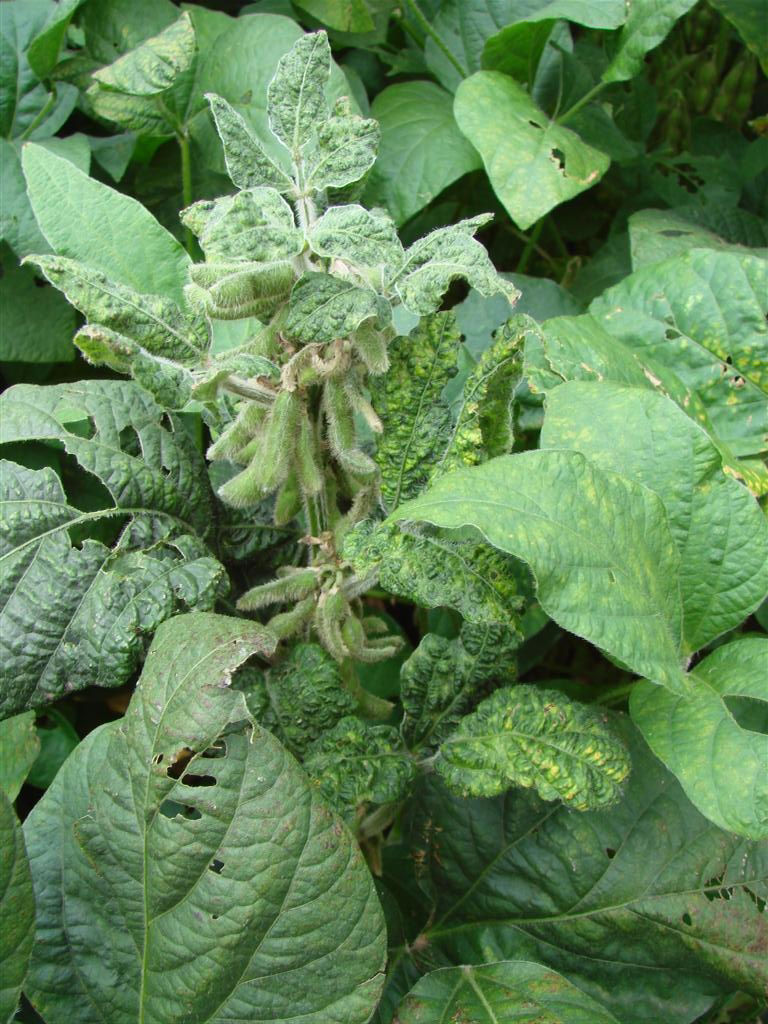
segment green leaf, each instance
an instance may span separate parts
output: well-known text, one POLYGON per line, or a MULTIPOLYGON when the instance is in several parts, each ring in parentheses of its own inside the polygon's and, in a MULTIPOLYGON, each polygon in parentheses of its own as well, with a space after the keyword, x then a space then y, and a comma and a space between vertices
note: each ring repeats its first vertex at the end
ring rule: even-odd
POLYGON ((608 156, 588 145, 575 133, 551 120, 533 101, 523 88, 510 77, 494 71, 482 71, 461 82, 456 95, 454 111, 459 128, 480 153, 494 190, 516 224, 525 230, 551 209, 596 184, 608 168, 610 161, 608 156))
MULTIPOLYGON (((715 249, 749 255, 749 247, 727 241, 705 227, 685 217, 684 212, 650 209, 640 211, 631 215, 628 222, 633 269, 685 254, 693 248, 715 249)), ((752 250, 751 255, 768 256, 768 248, 752 250)))
POLYGON ((43 27, 29 44, 27 51, 28 62, 37 76, 41 79, 47 78, 58 63, 61 49, 64 44, 71 19, 84 0, 60 0, 52 10, 49 4, 50 12, 43 27))
POLYGON ((82 173, 68 161, 49 152, 41 146, 27 145, 23 151, 22 162, 34 213, 44 235, 57 254, 85 263, 123 285, 143 294, 163 294, 181 303, 190 260, 180 243, 136 200, 115 191, 82 173))
POLYGON ((147 38, 157 34, 179 17, 178 8, 168 0, 103 0, 98 5, 87 4, 80 16, 79 21, 84 33, 88 53, 100 64, 110 63, 121 55, 138 46, 147 38))
POLYGON ((372 404, 384 427, 375 456, 381 473, 381 494, 387 508, 394 509, 403 500, 418 494, 428 482, 438 458, 444 451, 450 436, 450 410, 441 397, 444 387, 456 373, 460 336, 453 313, 438 313, 425 318, 406 336, 399 336, 389 347, 390 368, 385 376, 370 380, 372 404))
POLYGON ((301 148, 311 137, 319 122, 327 117, 328 111, 325 89, 330 75, 331 54, 326 33, 322 31, 302 36, 280 60, 268 88, 268 109, 269 123, 273 132, 293 154, 298 154, 301 148))
POLYGON ((516 676, 516 652, 520 640, 515 632, 502 626, 479 626, 463 623, 459 637, 450 640, 432 633, 426 634, 401 669, 400 699, 405 713, 400 731, 410 747, 432 747, 438 745, 459 723, 494 681, 509 683, 516 676))
POLYGON ((292 262, 283 260, 272 263, 249 262, 241 261, 195 264, 190 267, 189 275, 192 283, 185 288, 186 299, 192 307, 214 318, 234 320, 250 317, 270 318, 288 297, 295 279, 292 262))
POLYGON ((415 768, 407 752, 403 749, 398 731, 395 727, 386 725, 370 725, 353 716, 346 716, 326 732, 309 748, 303 767, 310 777, 313 787, 333 806, 349 820, 354 820, 357 809, 361 804, 372 803, 381 804, 395 802, 403 797, 415 774, 415 768))
POLYGON ((475 1024, 498 1024, 502 1021, 514 1021, 520 1024, 617 1024, 616 1019, 595 1001, 559 974, 535 963, 518 960, 440 968, 432 971, 420 979, 406 996, 397 1011, 398 1024, 432 1024, 439 1020, 471 1021, 475 1024))
POLYGON ((373 30, 375 26, 373 19, 364 0, 299 0, 297 6, 304 10, 330 28, 341 32, 358 33, 365 33, 373 30))
POLYGON ((450 790, 463 796, 496 796, 512 786, 533 787, 543 800, 560 800, 580 812, 616 803, 621 793, 621 783, 629 776, 630 764, 626 749, 607 724, 607 716, 593 708, 571 700, 554 690, 542 690, 535 686, 515 686, 498 689, 460 722, 457 729, 441 742, 436 768, 450 790))
POLYGON ((453 116, 452 97, 437 85, 426 81, 414 81, 389 86, 377 95, 370 111, 381 126, 381 140, 378 157, 371 173, 366 193, 368 203, 385 205, 398 224, 402 224, 463 175, 480 167, 481 162, 475 150, 458 129, 453 116))
POLYGON ((363 267, 377 267, 392 268, 403 260, 403 251, 394 223, 387 214, 379 210, 370 211, 357 204, 329 207, 310 229, 309 239, 312 249, 321 256, 336 258, 363 267))
POLYGON ((10 251, 2 247, 2 275, 0 279, 0 302, 4 311, 0 328, 0 360, 7 362, 21 362, 42 363, 71 361, 75 355, 72 337, 75 331, 75 314, 64 298, 51 288, 39 288, 32 268, 18 266, 10 251))
POLYGON ((641 72, 645 55, 661 43, 672 29, 676 21, 694 6, 696 0, 647 0, 630 6, 626 22, 620 33, 616 52, 607 69, 603 72, 602 79, 606 82, 626 81, 641 72))
POLYGON ((514 630, 522 604, 519 576, 513 561, 486 545, 471 541, 454 541, 441 536, 401 532, 389 522, 375 527, 367 520, 346 536, 343 553, 360 577, 375 575, 382 586, 392 593, 428 608, 451 607, 460 613, 466 621, 480 625, 501 625, 514 630))
POLYGON ((23 835, 12 806, 4 792, 0 790, 0 843, 4 854, 0 861, 0 919, 4 923, 0 935, 0 962, 2 966, 2 981, 0 985, 0 1020, 5 1024, 13 1024, 33 944, 35 923, 35 904, 28 860, 23 835))
POLYGON ((330 187, 340 188, 360 180, 374 163, 380 139, 380 127, 375 119, 365 119, 355 114, 344 114, 330 117, 316 126, 316 132, 307 148, 305 159, 306 164, 305 175, 306 188, 320 190, 330 187))
POLYGON ((503 294, 513 303, 519 294, 514 286, 498 275, 484 247, 472 235, 491 219, 489 214, 460 221, 454 225, 434 230, 413 244, 406 252, 404 261, 388 282, 408 310, 422 317, 435 312, 439 309, 445 292, 453 280, 463 279, 484 296, 503 294))
POLYGON ((196 51, 196 36, 189 12, 185 12, 174 22, 157 35, 150 38, 109 65, 94 72, 93 78, 102 85, 116 91, 134 96, 153 96, 170 88, 179 76, 191 67, 196 51))
POLYGON ((658 493, 666 508, 670 529, 681 555, 679 574, 683 613, 683 652, 690 654, 741 623, 757 607, 768 590, 768 522, 751 494, 737 481, 723 473, 721 456, 708 436, 671 401, 655 391, 610 384, 576 381, 559 386, 549 394, 541 441, 542 448, 567 448, 579 451, 602 469, 616 472, 658 493))
POLYGON ((672 369, 679 379, 696 394, 704 406, 717 438, 725 442, 738 456, 757 454, 768 448, 768 272, 768 263, 758 257, 695 249, 684 255, 639 269, 593 302, 589 310, 608 332, 636 352, 642 360, 648 357, 672 369))
MULTIPOLYGON (((33 470, 2 461, 3 485, 0 497, 8 525, 1 554, 3 584, 0 595, 3 659, 0 713, 8 716, 28 707, 38 707, 71 691, 93 685, 118 686, 129 680, 145 650, 147 639, 160 623, 181 608, 212 608, 224 576, 223 570, 199 541, 184 535, 160 543, 150 535, 140 538, 138 525, 124 529, 114 550, 91 538, 74 547, 67 532, 70 528, 117 514, 117 508, 87 514, 69 504, 60 482, 51 469, 33 470)), ((144 476, 152 476, 152 467, 146 466, 144 476)), ((151 512, 150 498, 145 502, 151 512)))
POLYGON ((754 635, 739 638, 718 648, 695 666, 683 693, 675 695, 642 681, 633 686, 629 711, 652 750, 677 777, 690 800, 707 818, 728 831, 755 839, 768 839, 768 736, 742 727, 735 719, 726 698, 745 697, 768 703, 768 687, 765 668, 768 663, 768 638, 754 635))
POLYGON ((0 721, 0 788, 10 802, 15 801, 38 755, 40 743, 35 726, 35 714, 30 711, 0 721))
POLYGON ((633 769, 622 801, 609 808, 577 815, 567 807, 543 803, 529 794, 515 790, 493 800, 453 798, 433 777, 420 792, 411 831, 412 852, 424 866, 419 883, 433 895, 435 907, 414 951, 402 950, 401 970, 421 964, 420 950, 429 950, 429 963, 463 964, 524 957, 561 972, 625 1024, 688 1024, 706 1012, 719 997, 739 989, 761 998, 768 972, 764 951, 768 922, 759 904, 768 880, 768 846, 751 843, 718 829, 702 817, 624 718, 615 723, 630 747, 633 769))
POLYGON ((308 272, 294 286, 291 295, 290 306, 284 329, 287 334, 304 343, 327 342, 346 337, 367 320, 386 321, 388 317, 388 306, 373 290, 361 287, 350 280, 346 280, 323 273, 308 272))
POLYGON ((285 192, 292 188, 292 180, 268 156, 243 117, 223 98, 210 92, 207 97, 219 136, 222 143, 228 173, 234 184, 242 189, 266 186, 285 192))
POLYGON ((29 772, 27 779, 28 784, 41 789, 48 788, 64 762, 80 741, 79 735, 66 717, 54 708, 48 708, 41 721, 37 722, 37 732, 40 748, 39 753, 29 772))
POLYGON ((239 260, 266 263, 290 259, 301 251, 305 240, 296 227, 291 207, 274 188, 256 187, 214 200, 202 200, 182 211, 181 221, 197 235, 207 261, 235 262, 239 260))
POLYGON ((712 6, 733 24, 744 42, 750 50, 756 54, 761 64, 763 71, 768 75, 768 42, 765 31, 763 12, 759 3, 754 0, 712 0, 712 6))
POLYGON ((366 1024, 378 996, 385 950, 384 926, 370 875, 350 833, 314 796, 297 763, 249 714, 243 695, 227 685, 235 668, 253 653, 273 650, 274 642, 259 625, 219 615, 179 616, 163 626, 150 650, 139 685, 124 719, 89 736, 73 754, 26 822, 40 933, 28 983, 29 996, 51 1024, 72 1020, 98 1021, 105 1006, 112 1020, 177 1024, 189 1019, 199 1024, 232 1018, 324 1023, 330 1019, 366 1024), (67 938, 76 906, 85 915, 76 946, 67 938), (194 959, 178 955, 181 934, 196 947, 194 959))
POLYGON ((459 0, 444 0, 431 21, 436 34, 440 37, 453 59, 450 59, 434 38, 428 38, 425 45, 425 59, 430 70, 445 87, 454 91, 463 78, 480 69, 484 45, 487 39, 523 13, 520 4, 514 0, 473 0, 469 3, 459 0))
POLYGON ((678 572, 680 560, 661 500, 646 488, 599 468, 574 451, 530 451, 512 456, 502 456, 479 466, 458 470, 439 479, 425 494, 399 507, 389 519, 425 521, 447 529, 473 525, 492 545, 528 562, 536 578, 538 599, 545 612, 563 627, 597 645, 638 673, 679 692, 683 682, 681 647, 682 619, 678 572))

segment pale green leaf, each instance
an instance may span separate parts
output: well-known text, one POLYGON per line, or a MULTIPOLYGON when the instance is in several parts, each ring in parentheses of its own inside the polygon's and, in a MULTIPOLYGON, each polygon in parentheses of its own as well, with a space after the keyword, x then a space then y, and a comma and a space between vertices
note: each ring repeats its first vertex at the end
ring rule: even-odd
POLYGON ((706 1013, 719 998, 741 989, 761 999, 768 976, 768 921, 760 906, 768 881, 768 845, 748 842, 719 829, 703 818, 625 718, 615 722, 630 748, 633 767, 622 801, 606 809, 576 814, 566 806, 546 804, 518 789, 492 800, 453 798, 433 776, 418 794, 411 829, 411 852, 421 867, 418 886, 432 894, 434 905, 416 948, 398 949, 401 984, 424 970, 424 950, 428 950, 429 962, 458 965, 524 957, 562 973, 626 1024, 689 1024, 706 1013))
POLYGON ((677 777, 689 798, 704 816, 728 831, 755 839, 768 839, 768 736, 742 727, 733 716, 726 699, 730 697, 745 697, 768 703, 768 637, 753 635, 739 638, 717 649, 694 667, 682 692, 676 695, 641 680, 633 688, 630 701, 630 713, 653 751, 677 777))
POLYGON ((226 320, 237 320, 248 317, 270 318, 274 313, 288 298, 295 279, 292 261, 280 260, 272 263, 248 262, 242 260, 234 262, 220 262, 191 265, 189 274, 192 283, 185 288, 186 299, 192 307, 214 318, 226 320))
POLYGON ((308 272, 298 281, 292 290, 289 310, 284 329, 287 334, 301 342, 328 342, 348 336, 366 320, 387 321, 389 312, 386 302, 374 291, 360 286, 350 279, 346 280, 323 273, 308 272))
POLYGON ((480 168, 481 162, 475 150, 458 129, 453 116, 452 97, 437 85, 427 81, 411 81, 390 86, 378 93, 372 105, 371 113, 381 125, 381 140, 378 157, 371 173, 366 194, 367 201, 385 206, 399 225, 425 206, 449 185, 467 173, 480 168))
POLYGON ((755 499, 741 484, 723 472, 721 456, 708 436, 671 401, 655 391, 611 384, 576 381, 558 387, 549 394, 540 447, 577 449, 602 469, 622 474, 658 493, 666 508, 670 529, 680 552, 679 576, 683 609, 683 651, 693 653, 744 620, 758 606, 768 590, 768 523, 755 499))
POLYGON ((501 456, 479 466, 456 471, 439 479, 425 494, 399 507, 390 518, 426 521, 445 528, 475 526, 492 545, 529 563, 537 582, 537 595, 543 610, 561 626, 599 646, 634 671, 679 692, 683 682, 681 649, 682 623, 678 552, 667 522, 666 510, 658 496, 636 483, 600 469, 575 451, 531 451, 512 456, 501 456))
POLYGON ((401 1024, 433 1024, 437 1021, 470 1021, 474 1024, 500 1024, 503 1020, 520 1024, 617 1024, 616 1019, 600 1005, 561 975, 539 964, 518 960, 439 968, 422 977, 404 998, 397 1011, 397 1021, 401 1024))
POLYGON ((624 745, 608 726, 605 713, 571 700, 554 690, 543 690, 534 685, 499 688, 460 722, 456 730, 441 742, 436 768, 452 791, 464 796, 496 796, 512 786, 533 787, 543 800, 561 800, 577 810, 584 811, 615 803, 621 794, 621 784, 630 772, 630 761, 624 745))
POLYGON ((694 5, 697 0, 642 0, 630 5, 626 22, 619 35, 617 49, 611 62, 602 77, 605 82, 625 81, 633 77, 641 71, 645 55, 665 39, 677 20, 687 13, 694 5))
POLYGON ((91 115, 99 119, 113 122, 120 130, 151 136, 172 136, 177 126, 177 122, 171 109, 154 97, 137 96, 108 89, 95 82, 87 89, 85 94, 91 115))
POLYGON ((23 834, 12 806, 4 792, 0 789, 0 845, 3 851, 0 867, 0 958, 2 968, 0 984, 0 1022, 11 1024, 16 1017, 16 1012, 26 974, 34 938, 35 920, 35 904, 23 834))
POLYGON ((581 193, 598 182, 609 166, 609 157, 590 146, 571 130, 550 120, 518 83, 508 76, 493 70, 475 73, 460 85, 456 95, 454 111, 459 128, 480 153, 494 190, 516 224, 525 230, 557 205, 581 193))
POLYGON ((40 743, 35 726, 35 713, 28 711, 0 721, 0 788, 10 802, 15 801, 40 750, 40 743))
POLYGON ((320 255, 334 258, 363 267, 391 267, 400 263, 403 257, 403 252, 394 223, 387 214, 379 210, 370 211, 357 204, 329 207, 310 230, 309 239, 312 249, 320 255))
POLYGON ((729 446, 737 456, 756 455, 768 447, 768 262, 757 257, 695 248, 687 254, 641 268, 594 301, 589 309, 607 331, 637 353, 642 360, 649 358, 670 369, 701 401, 717 438, 729 446))
POLYGON ((81 261, 98 270, 117 282, 144 294, 165 294, 181 303, 190 260, 180 243, 136 200, 113 190, 82 173, 68 161, 49 152, 40 146, 25 145, 22 160, 32 207, 43 234, 57 254, 81 261))
POLYGON ((436 229, 413 244, 407 251, 403 262, 388 282, 388 286, 395 291, 407 309, 421 317, 439 310, 444 294, 453 280, 459 278, 465 280, 482 295, 489 296, 500 293, 514 303, 518 295, 517 289, 497 273, 484 247, 472 236, 491 219, 489 214, 461 221, 454 225, 436 229))
POLYGON ((245 120, 224 98, 210 92, 207 97, 219 136, 222 143, 227 170, 233 183, 242 189, 266 186, 285 192, 292 188, 291 179, 269 157, 245 120))
POLYGON ((366 1024, 378 997, 385 954, 385 929, 371 877, 350 833, 316 798, 295 761, 249 714, 243 695, 228 686, 235 668, 255 652, 270 653, 275 642, 259 625, 219 615, 178 616, 160 629, 147 658, 139 685, 123 720, 89 736, 72 755, 26 823, 42 943, 37 944, 28 982, 29 996, 50 1023, 109 1020, 113 1024, 177 1024, 191 1020, 201 1024, 237 1019, 309 1024, 366 1024), (68 941, 73 915, 83 914, 77 945, 68 941), (179 935, 194 946, 194 956, 179 956, 179 935))
POLYGON ((182 222, 196 234, 207 261, 229 263, 239 261, 267 263, 290 259, 301 251, 305 241, 295 225, 292 209, 276 190, 268 187, 256 187, 214 200, 202 200, 185 209, 180 215, 182 222))
POLYGON ((196 53, 196 36, 189 12, 184 12, 178 19, 157 35, 147 39, 136 48, 123 55, 111 64, 96 71, 92 77, 102 85, 119 92, 136 96, 153 96, 170 88, 181 73, 190 69, 196 53))
POLYGON ((343 187, 362 178, 374 163, 380 139, 380 128, 377 120, 364 118, 353 114, 343 114, 330 117, 316 125, 316 132, 306 150, 304 175, 307 188, 321 190, 330 187, 343 187))
POLYGON ((270 127, 274 133, 295 156, 302 146, 310 139, 319 122, 327 117, 328 111, 325 91, 330 73, 331 55, 326 33, 322 31, 302 36, 280 60, 268 88, 268 112, 270 127))

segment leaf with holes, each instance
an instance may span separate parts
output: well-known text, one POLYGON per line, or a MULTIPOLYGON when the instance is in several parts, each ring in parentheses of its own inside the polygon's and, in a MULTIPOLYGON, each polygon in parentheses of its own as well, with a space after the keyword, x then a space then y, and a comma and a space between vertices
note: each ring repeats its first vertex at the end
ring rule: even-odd
POLYGON ((27 986, 31 1000, 51 1024, 70 1021, 163 1024, 218 1022, 232 1018, 325 1024, 331 1020, 365 1024, 378 1000, 385 952, 384 924, 370 875, 349 831, 319 800, 291 755, 252 719, 242 694, 228 686, 235 668, 254 653, 269 654, 276 641, 258 625, 219 615, 180 616, 159 629, 125 718, 92 734, 76 749, 25 824, 38 909, 38 937, 27 986), (68 940, 75 919, 81 922, 76 946, 68 940))

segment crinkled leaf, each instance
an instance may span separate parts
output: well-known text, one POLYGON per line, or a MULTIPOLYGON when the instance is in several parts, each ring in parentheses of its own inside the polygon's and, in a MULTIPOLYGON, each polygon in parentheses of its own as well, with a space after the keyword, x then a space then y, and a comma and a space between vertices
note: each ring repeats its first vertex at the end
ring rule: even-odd
POLYGON ((457 729, 440 743, 437 770, 451 790, 463 796, 496 796, 512 786, 533 787, 543 800, 561 800, 580 812, 615 803, 621 793, 621 784, 630 772, 629 757, 623 744, 610 728, 606 713, 569 699, 557 691, 540 689, 536 686, 515 686, 498 689, 460 722, 457 729))
POLYGON ((518 960, 436 969, 421 978, 406 996, 397 1011, 397 1021, 401 1024, 432 1024, 436 1021, 470 1021, 474 1024, 498 1024, 502 1021, 514 1021, 518 1024, 617 1024, 616 1019, 595 1001, 559 974, 539 964, 518 960))
POLYGON ((396 801, 402 798, 414 776, 414 766, 407 752, 403 750, 398 730, 393 726, 368 724, 354 716, 345 716, 331 729, 325 732, 308 750, 303 766, 317 791, 332 805, 348 818, 353 818, 358 805, 369 803, 383 804, 396 801))
POLYGON ((40 743, 35 726, 35 713, 28 711, 0 721, 0 787, 9 801, 14 802, 40 750, 40 743))
POLYGON ((178 19, 157 35, 150 38, 109 65, 95 72, 93 78, 102 85, 120 92, 137 96, 151 96, 169 89, 180 74, 191 67, 196 51, 196 36, 189 12, 184 12, 178 19))
POLYGON ((533 101, 525 90, 509 76, 493 71, 482 71, 464 80, 457 91, 454 109, 457 122, 461 130, 480 153, 494 190, 516 224, 523 229, 528 228, 551 209, 596 184, 608 168, 610 160, 605 154, 589 145, 571 130, 552 121, 533 101))
POLYGON ((73 1020, 175 1024, 243 1019, 366 1024, 380 990, 385 935, 372 881, 350 833, 314 796, 295 760, 251 718, 242 694, 227 686, 234 669, 254 652, 269 653, 275 643, 259 625, 221 616, 179 616, 162 627, 150 650, 139 685, 124 719, 89 736, 72 755, 26 823, 42 943, 38 943, 28 982, 30 997, 51 1024, 73 1020), (77 945, 68 942, 73 920, 81 921, 77 945), (181 933, 188 952, 179 957, 181 933))
POLYGON ((574 451, 531 451, 512 456, 501 456, 479 466, 455 471, 439 479, 425 494, 397 508, 390 519, 422 520, 443 527, 475 526, 492 545, 528 562, 536 578, 538 599, 544 611, 560 625, 602 648, 638 673, 678 691, 682 685, 681 648, 682 623, 678 551, 668 525, 666 511, 658 496, 632 481, 603 470, 574 451))
POLYGON ((742 727, 735 719, 726 702, 729 697, 745 697, 768 703, 768 638, 754 635, 742 637, 718 648, 694 667, 684 693, 674 694, 642 681, 633 686, 629 711, 652 750, 677 777, 691 801, 706 817, 728 831, 755 839, 768 839, 768 736, 742 727))
POLYGON ((248 262, 242 260, 233 262, 214 262, 191 265, 189 275, 192 283, 185 288, 185 295, 190 305, 214 318, 225 320, 237 320, 247 317, 269 319, 288 297, 295 279, 292 261, 281 260, 270 263, 248 262))
POLYGON ((291 179, 269 157, 245 120, 226 100, 214 93, 208 93, 207 97, 218 133, 222 143, 227 170, 233 183, 242 189, 266 186, 285 192, 292 188, 291 179))
POLYGON ((306 150, 304 172, 306 187, 319 190, 331 187, 341 188, 361 179, 374 163, 380 139, 380 127, 376 120, 363 118, 353 114, 342 114, 329 117, 316 126, 316 132, 306 150))
POLYGON ((645 55, 665 39, 677 20, 695 5, 696 0, 647 0, 629 6, 626 22, 620 33, 616 52, 609 66, 603 73, 603 81, 608 82, 624 81, 634 77, 642 68, 645 55))
POLYGON ((468 713, 493 681, 509 683, 516 677, 516 653, 520 635, 502 626, 480 626, 464 623, 459 638, 449 639, 430 633, 426 634, 401 669, 400 699, 405 713, 400 731, 410 747, 432 747, 438 745, 459 723, 464 715, 468 713))
POLYGON ((313 250, 320 255, 339 259, 363 267, 381 267, 390 268, 400 263, 403 257, 403 250, 394 224, 388 214, 380 210, 369 211, 358 205, 351 205, 330 207, 311 228, 309 239, 313 250))
POLYGON ((0 1021, 9 1024, 14 1020, 32 949, 35 927, 35 902, 23 834, 11 803, 5 793, 0 789, 0 843, 3 853, 0 863, 0 953, 2 972, 0 983, 0 1021))
POLYGON ((542 448, 567 448, 580 451, 602 469, 615 471, 655 491, 665 504, 670 528, 681 555, 679 574, 683 611, 683 650, 692 653, 743 621, 760 603, 768 590, 768 525, 758 503, 742 485, 722 471, 721 457, 709 437, 669 399, 654 391, 610 384, 576 381, 559 386, 549 394, 541 442, 542 448))
POLYGON ((349 336, 364 321, 374 319, 380 322, 389 320, 389 306, 375 291, 360 286, 352 281, 317 272, 308 272, 296 283, 291 294, 290 307, 284 330, 290 336, 301 342, 328 342, 349 336))
POLYGON ((453 114, 452 96, 431 81, 410 81, 390 86, 378 93, 372 105, 372 114, 381 126, 381 139, 379 153, 368 183, 366 197, 370 203, 379 203, 388 209, 398 224, 402 224, 463 175, 480 167, 481 162, 474 148, 458 129, 453 114))
POLYGON ((383 425, 383 431, 377 447, 376 460, 381 472, 381 493, 386 506, 392 510, 403 500, 418 494, 428 482, 434 466, 448 443, 451 425, 450 410, 441 397, 446 384, 456 373, 460 336, 453 313, 438 313, 421 321, 408 336, 399 336, 389 347, 390 368, 384 377, 370 380, 372 403, 383 425))
POLYGON ((427 963, 462 964, 523 957, 560 971, 626 1024, 687 1024, 707 1011, 718 997, 740 988, 759 997, 768 978, 768 920, 759 905, 768 881, 768 845, 751 843, 719 829, 703 818, 630 726, 622 719, 615 722, 630 747, 633 769, 622 801, 610 808, 578 814, 564 806, 547 804, 519 790, 491 800, 454 798, 434 778, 422 789, 412 830, 413 853, 427 870, 421 885, 428 883, 437 906, 418 944, 403 954, 404 968, 421 962, 419 950, 428 950, 427 963))
POLYGON ((519 574, 514 560, 485 544, 474 541, 455 541, 442 536, 401 532, 391 522, 375 526, 366 521, 346 536, 343 553, 360 577, 375 575, 388 591, 428 608, 452 607, 467 621, 479 625, 503 625, 514 630, 523 603, 519 574))
POLYGON ((484 215, 459 222, 455 225, 437 229, 415 243, 407 250, 404 261, 389 282, 408 310, 420 316, 430 315, 439 308, 444 294, 452 281, 458 278, 464 279, 482 295, 489 296, 501 293, 513 303, 519 294, 514 286, 498 275, 484 247, 471 236, 491 218, 484 215))
MULTIPOLYGON (((144 652, 148 638, 160 623, 181 608, 212 608, 225 575, 222 568, 199 541, 184 535, 159 544, 149 535, 141 542, 138 530, 126 529, 114 551, 91 538, 73 547, 67 530, 98 518, 118 514, 118 508, 87 514, 69 504, 60 482, 51 469, 33 470, 7 462, 2 462, 2 496, 5 527, 0 561, 4 581, 0 590, 0 615, 3 671, 0 711, 5 716, 25 708, 41 706, 71 691, 93 685, 120 686, 130 678, 144 652)), ((147 514, 153 512, 151 498, 145 502, 147 514)))
POLYGON ((758 453, 768 448, 768 262, 759 258, 709 250, 692 250, 688 254, 641 268, 593 302, 590 310, 606 330, 637 352, 641 359, 648 357, 672 369, 684 384, 697 394, 705 408, 715 432, 738 456, 758 453))
POLYGON ((330 74, 331 54, 326 33, 322 31, 302 36, 280 60, 268 88, 268 115, 271 129, 292 153, 298 153, 302 145, 308 141, 320 121, 327 117, 327 103, 325 90, 330 74))
POLYGON ((227 196, 214 200, 202 200, 184 210, 181 215, 181 221, 196 234, 206 258, 210 262, 235 262, 239 260, 265 263, 289 259, 300 252, 304 244, 302 235, 296 228, 291 208, 274 188, 258 187, 240 191, 233 196, 227 196))
POLYGON ((28 145, 24 147, 22 161, 32 207, 43 234, 57 254, 83 262, 121 284, 143 294, 163 294, 181 303, 190 260, 180 243, 136 200, 113 190, 89 177, 66 160, 40 146, 28 145))

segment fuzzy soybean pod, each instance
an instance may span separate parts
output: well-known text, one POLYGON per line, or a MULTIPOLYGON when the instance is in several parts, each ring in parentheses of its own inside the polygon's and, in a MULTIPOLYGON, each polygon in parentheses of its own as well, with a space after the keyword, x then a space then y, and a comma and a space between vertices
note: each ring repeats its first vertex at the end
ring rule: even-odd
POLYGON ((315 625, 319 637, 324 647, 337 661, 341 661, 350 656, 350 651, 344 641, 341 630, 341 623, 349 614, 349 605, 341 591, 322 594, 318 602, 315 618, 315 625))
POLYGON ((237 603, 238 610, 253 611, 271 604, 302 600, 313 593, 317 584, 318 576, 316 572, 310 569, 293 571, 283 576, 252 588, 240 597, 237 603))
POLYGON ((295 441, 300 412, 299 399, 291 392, 283 391, 278 394, 272 407, 262 435, 254 439, 243 451, 251 460, 244 471, 233 478, 220 488, 219 494, 223 500, 237 507, 246 507, 257 503, 262 498, 275 491, 288 476, 290 469, 290 452, 295 441))
POLYGON ((244 464, 249 460, 240 457, 247 445, 263 432, 270 411, 263 406, 252 402, 247 402, 242 405, 234 421, 208 449, 207 456, 210 460, 223 459, 244 464))
POLYGON ((692 86, 690 95, 693 108, 696 113, 701 114, 710 106, 718 79, 718 69, 714 57, 710 55, 708 59, 701 61, 697 66, 694 73, 692 86))
POLYGON ((726 75, 713 102, 709 113, 712 118, 722 121, 733 119, 735 108, 744 108, 744 96, 748 94, 745 110, 749 108, 756 78, 756 68, 754 60, 750 54, 744 53, 736 61, 726 75))
POLYGON ((267 624, 267 629, 281 641, 299 632, 310 620, 315 613, 316 604, 314 595, 303 599, 291 609, 272 617, 267 624))
POLYGON ((331 378, 324 383, 323 398, 323 410, 327 426, 328 442, 335 459, 345 471, 355 477, 368 478, 376 474, 376 466, 372 459, 357 447, 353 406, 346 388, 339 380, 331 378))
POLYGON ((316 496, 322 488, 323 478, 315 432, 306 407, 302 405, 295 448, 293 453, 295 474, 299 487, 305 496, 316 496))
POLYGON ((385 335, 369 323, 365 323, 353 334, 353 342, 358 355, 369 372, 374 375, 385 373, 389 366, 389 360, 385 335))
POLYGON ((301 509, 301 491, 296 474, 292 472, 281 485, 276 496, 273 516, 273 520, 276 526, 284 526, 292 521, 301 509))

